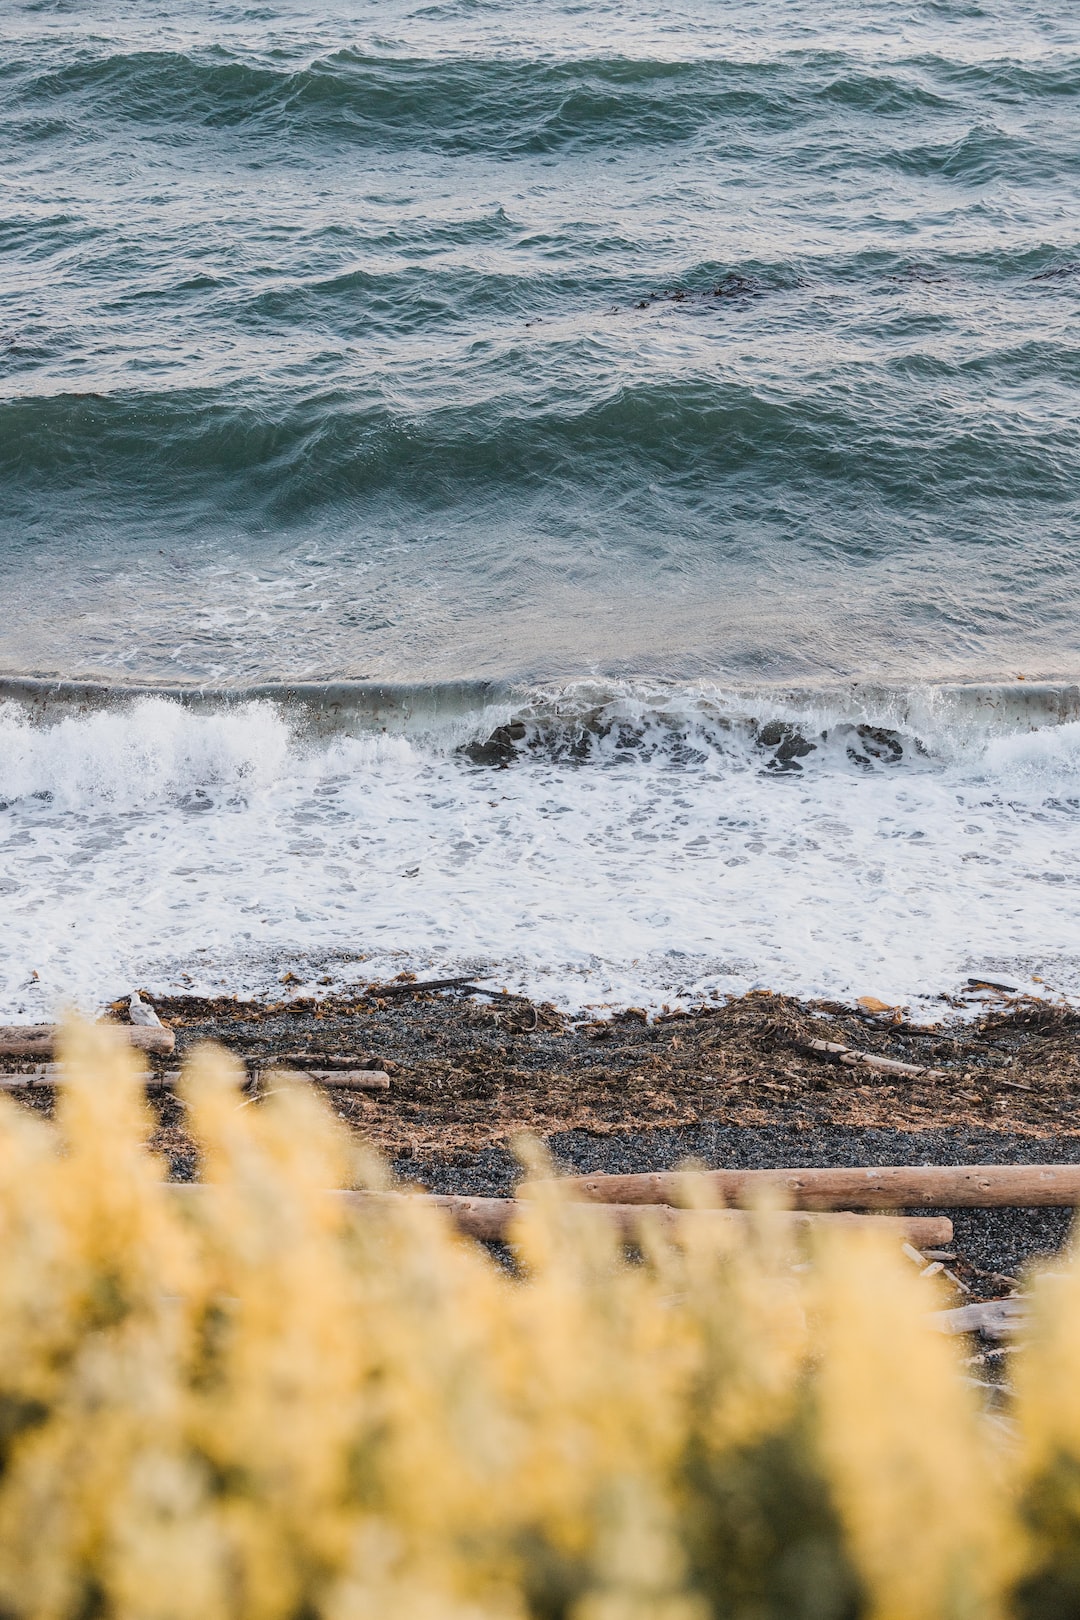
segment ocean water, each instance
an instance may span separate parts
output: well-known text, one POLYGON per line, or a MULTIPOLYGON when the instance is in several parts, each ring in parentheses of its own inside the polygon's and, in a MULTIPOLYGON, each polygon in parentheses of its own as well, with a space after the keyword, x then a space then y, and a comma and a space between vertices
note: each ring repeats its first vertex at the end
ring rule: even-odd
POLYGON ((648 3, 177 0, 166 16, 136 0, 7 0, 0 30, 0 1011, 20 1018, 144 985, 270 991, 288 969, 306 983, 457 966, 576 1004, 655 1004, 749 986, 904 1001, 929 1016, 971 975, 1080 995, 1080 12, 1063 0, 785 0, 648 3))

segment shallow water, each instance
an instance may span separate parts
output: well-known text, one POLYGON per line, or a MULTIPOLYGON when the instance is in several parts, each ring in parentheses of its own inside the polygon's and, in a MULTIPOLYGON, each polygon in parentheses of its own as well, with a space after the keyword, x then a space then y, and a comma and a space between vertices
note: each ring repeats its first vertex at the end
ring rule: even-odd
POLYGON ((0 578, 0 672, 269 691, 252 710, 124 704, 99 711, 10 689, 0 728, 0 975, 10 1009, 188 974, 235 986, 274 982, 281 961, 352 951, 379 963, 484 963, 569 999, 649 999, 750 983, 911 999, 991 968, 1077 988, 1075 717, 1053 697, 1016 712, 939 697, 941 682, 1076 681, 1078 652, 1080 19, 1064 1, 855 5, 834 0, 691 4, 233 4, 182 0, 164 21, 133 0, 11 0, 0 29, 0 578), (350 678, 397 685, 357 719, 272 684, 350 678), (502 772, 456 751, 514 712, 539 725, 502 772), (794 715, 815 753, 777 763, 761 728, 794 715), (900 760, 847 749, 866 717, 904 740, 900 760), (585 749, 569 742, 585 709, 608 715, 585 749), (612 753, 611 704, 637 739, 612 753))

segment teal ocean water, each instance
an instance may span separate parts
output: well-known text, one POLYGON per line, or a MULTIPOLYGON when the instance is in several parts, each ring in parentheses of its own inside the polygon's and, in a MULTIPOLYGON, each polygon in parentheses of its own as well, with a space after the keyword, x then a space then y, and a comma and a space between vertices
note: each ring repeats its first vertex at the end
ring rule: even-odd
POLYGON ((0 668, 223 681, 300 674, 410 679, 655 673, 735 679, 1076 675, 1080 466, 1080 14, 1068 0, 765 1, 761 4, 344 3, 180 1, 165 14, 136 0, 8 0, 0 30, 0 251, 0 555, 9 610, 0 629, 0 668))
POLYGON ((164 983, 204 948, 215 985, 269 983, 283 954, 339 950, 382 962, 496 964, 565 997, 674 995, 692 984, 928 996, 989 963, 1080 988, 1077 680, 1080 662, 1080 12, 1067 0, 664 0, 434 0, 179 1, 167 11, 135 0, 8 0, 0 17, 0 677, 0 900, 9 908, 0 978, 16 1011, 71 991, 91 998, 155 967, 164 983), (225 846, 267 872, 234 890, 225 846), (892 942, 874 943, 886 891, 892 942))

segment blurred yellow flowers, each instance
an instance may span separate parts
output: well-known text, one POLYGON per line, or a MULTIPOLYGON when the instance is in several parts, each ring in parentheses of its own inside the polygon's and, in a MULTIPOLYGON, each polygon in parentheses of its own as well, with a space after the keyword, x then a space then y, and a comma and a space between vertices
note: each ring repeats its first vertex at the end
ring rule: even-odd
POLYGON ((201 1189, 171 1189, 145 1143, 149 1128, 132 1060, 99 1027, 71 1026, 55 1125, 0 1098, 0 1611, 27 1620, 706 1620, 981 1620, 1080 1613, 1080 1276, 1070 1264, 1037 1283, 1032 1342, 1020 1355, 1011 1421, 989 1423, 963 1375, 960 1350, 924 1323, 935 1294, 880 1235, 824 1234, 805 1268, 765 1211, 748 1240, 700 1221, 674 1233, 644 1225, 638 1254, 553 1191, 536 1201, 516 1232, 516 1273, 453 1231, 439 1211, 408 1201, 358 1211, 326 1191, 373 1178, 312 1089, 284 1087, 256 1106, 243 1106, 228 1058, 208 1049, 190 1063, 182 1088, 201 1155, 201 1189))

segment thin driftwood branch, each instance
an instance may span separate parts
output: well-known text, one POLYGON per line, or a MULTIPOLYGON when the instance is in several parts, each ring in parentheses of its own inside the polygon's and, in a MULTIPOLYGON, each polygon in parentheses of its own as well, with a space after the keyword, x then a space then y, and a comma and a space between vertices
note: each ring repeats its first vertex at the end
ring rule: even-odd
POLYGON ((368 986, 367 996, 384 998, 388 996, 415 994, 448 990, 454 990, 465 996, 479 995, 493 999, 504 999, 521 1002, 529 1001, 530 997, 500 989, 492 989, 476 984, 466 977, 422 981, 391 981, 385 984, 368 986))
POLYGON ((943 1071, 855 1050, 840 1043, 816 1040, 797 1043, 798 1050, 847 1067, 865 1068, 886 1075, 907 1079, 945 1079, 943 1071))

